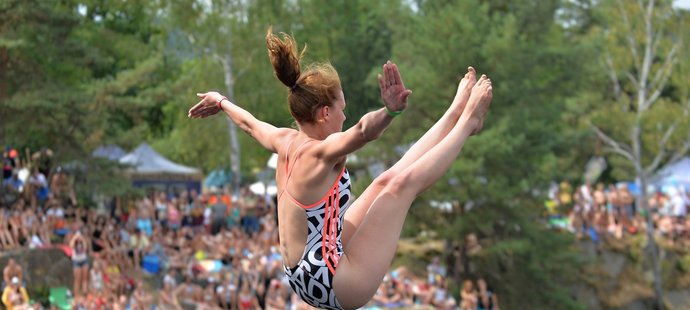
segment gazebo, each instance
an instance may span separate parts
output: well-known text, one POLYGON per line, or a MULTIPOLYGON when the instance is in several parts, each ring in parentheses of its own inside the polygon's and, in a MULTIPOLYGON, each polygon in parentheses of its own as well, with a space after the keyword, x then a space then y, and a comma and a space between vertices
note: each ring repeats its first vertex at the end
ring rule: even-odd
POLYGON ((138 187, 153 187, 168 192, 177 189, 183 189, 201 191, 201 184, 203 177, 201 170, 173 162, 158 153, 146 143, 142 143, 133 151, 125 155, 118 160, 120 164, 129 166, 125 173, 132 181, 133 186, 138 187))

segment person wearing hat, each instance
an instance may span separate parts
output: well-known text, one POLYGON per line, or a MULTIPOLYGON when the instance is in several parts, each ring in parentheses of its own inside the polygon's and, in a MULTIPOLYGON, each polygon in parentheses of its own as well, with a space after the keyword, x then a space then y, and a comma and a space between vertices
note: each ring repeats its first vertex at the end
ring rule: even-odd
POLYGON ((4 288, 2 295, 2 301, 4 305, 7 310, 14 310, 29 309, 29 297, 27 292, 25 288, 21 286, 21 282, 19 278, 15 276, 11 278, 9 285, 4 288))

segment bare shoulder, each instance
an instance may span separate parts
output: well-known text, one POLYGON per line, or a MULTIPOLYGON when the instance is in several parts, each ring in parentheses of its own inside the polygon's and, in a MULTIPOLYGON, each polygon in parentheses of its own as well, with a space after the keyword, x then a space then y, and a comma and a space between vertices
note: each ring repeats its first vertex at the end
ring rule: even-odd
POLYGON ((298 136, 299 131, 291 128, 278 128, 277 132, 277 136, 276 138, 278 143, 276 149, 277 153, 282 155, 287 151, 287 147, 290 143, 292 141, 298 136))

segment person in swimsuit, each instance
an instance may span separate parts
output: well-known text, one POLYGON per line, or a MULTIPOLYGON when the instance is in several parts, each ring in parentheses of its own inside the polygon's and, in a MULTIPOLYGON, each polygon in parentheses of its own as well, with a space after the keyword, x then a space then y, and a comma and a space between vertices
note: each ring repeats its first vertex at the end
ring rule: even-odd
POLYGON ((74 296, 80 296, 81 293, 88 294, 88 286, 89 264, 87 252, 88 250, 87 244, 80 230, 78 230, 71 239, 69 245, 72 251, 71 259, 73 264, 74 281, 73 288, 74 296))
POLYGON ((456 158, 468 137, 480 131, 492 97, 491 81, 484 75, 477 82, 475 70, 471 66, 461 82, 450 108, 414 145, 395 165, 382 174, 355 200, 351 191, 350 177, 345 165, 346 156, 379 137, 397 115, 405 109, 411 91, 405 87, 396 65, 389 61, 383 65, 383 75, 378 76, 384 107, 364 115, 355 126, 343 131, 345 100, 336 70, 329 64, 313 64, 303 73, 300 64, 303 53, 298 53, 295 40, 286 34, 281 38, 269 31, 266 36, 269 56, 276 76, 288 89, 289 110, 299 129, 278 128, 261 121, 217 92, 198 93, 200 101, 189 110, 189 118, 204 118, 223 111, 244 131, 258 141, 264 148, 279 155, 276 179, 279 190, 278 207, 280 247, 290 285, 301 298, 312 306, 329 309, 356 308, 366 304, 374 294, 390 266, 407 212, 416 197, 440 179, 456 158))

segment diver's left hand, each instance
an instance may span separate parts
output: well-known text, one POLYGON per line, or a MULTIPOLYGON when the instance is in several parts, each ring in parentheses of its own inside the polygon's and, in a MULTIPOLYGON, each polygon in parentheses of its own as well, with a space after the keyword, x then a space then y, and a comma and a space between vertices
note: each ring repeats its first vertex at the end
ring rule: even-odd
POLYGON ((383 77, 380 73, 378 76, 381 92, 381 96, 385 106, 391 111, 395 112, 404 110, 407 106, 407 98, 413 92, 405 87, 398 69, 396 65, 389 60, 387 63, 383 65, 383 77))

